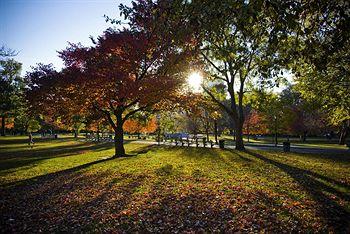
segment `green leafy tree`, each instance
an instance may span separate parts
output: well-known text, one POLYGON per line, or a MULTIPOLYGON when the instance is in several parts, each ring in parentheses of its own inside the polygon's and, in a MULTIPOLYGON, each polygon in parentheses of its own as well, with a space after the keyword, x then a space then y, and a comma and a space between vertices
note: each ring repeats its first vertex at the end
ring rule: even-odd
POLYGON ((28 121, 28 125, 27 130, 29 132, 35 132, 40 130, 41 128, 40 122, 38 120, 32 119, 28 121))
POLYGON ((27 99, 26 101, 25 96, 24 94, 20 96, 20 100, 19 104, 14 111, 14 131, 21 134, 21 135, 25 134, 28 130, 29 122, 32 118, 29 111, 27 99))
POLYGON ((315 65, 306 64, 302 67, 298 67, 300 72, 297 78, 297 86, 303 98, 312 102, 318 102, 326 112, 331 123, 340 127, 340 144, 344 144, 345 140, 349 133, 350 127, 350 91, 349 93, 350 85, 350 54, 349 52, 350 46, 347 46, 341 55, 333 57, 329 60, 325 69, 326 70, 320 70, 313 66, 315 65))
POLYGON ((276 146, 278 143, 278 135, 282 133, 289 133, 289 127, 294 118, 294 113, 285 102, 278 94, 272 92, 268 92, 263 90, 255 90, 251 101, 253 109, 256 109, 261 116, 263 120, 263 122, 267 129, 267 133, 274 134, 274 142, 276 146))
POLYGON ((5 137, 5 124, 6 120, 9 116, 13 116, 15 111, 23 101, 23 91, 24 85, 23 80, 20 75, 22 64, 9 57, 15 55, 13 51, 6 50, 4 47, 1 47, 0 52, 0 106, 1 128, 1 135, 5 137))
POLYGON ((348 1, 325 1, 312 0, 295 4, 294 9, 302 9, 303 14, 299 14, 299 19, 294 30, 296 37, 297 46, 293 48, 295 56, 294 63, 292 67, 296 75, 299 90, 304 98, 311 101, 316 101, 320 103, 332 123, 340 127, 340 144, 344 144, 350 130, 350 96, 349 92, 350 80, 350 69, 349 65, 350 57, 350 29, 349 25, 350 19, 350 7, 348 1))
POLYGON ((294 135, 299 135, 301 140, 302 141, 306 141, 307 134, 312 134, 317 135, 328 131, 331 124, 327 119, 322 107, 319 102, 315 100, 311 101, 302 97, 301 93, 297 91, 295 86, 290 85, 285 89, 281 92, 280 97, 283 103, 284 107, 289 109, 291 112, 291 121, 287 127, 288 132, 294 135))
POLYGON ((276 19, 273 13, 274 5, 268 5, 261 1, 234 1, 226 0, 224 1, 193 1, 195 9, 194 20, 199 26, 198 36, 199 44, 199 53, 204 63, 204 68, 208 82, 203 86, 204 90, 221 108, 227 112, 234 124, 236 136, 236 149, 240 150, 244 150, 243 137, 243 124, 245 119, 244 110, 244 96, 247 89, 246 84, 249 82, 253 83, 259 80, 264 83, 273 83, 274 79, 278 76, 279 66, 281 62, 276 48, 283 45, 287 39, 281 29, 277 27, 276 19), (217 89, 218 85, 224 85, 224 93, 217 89), (225 101, 228 96, 229 102, 227 106, 225 101))

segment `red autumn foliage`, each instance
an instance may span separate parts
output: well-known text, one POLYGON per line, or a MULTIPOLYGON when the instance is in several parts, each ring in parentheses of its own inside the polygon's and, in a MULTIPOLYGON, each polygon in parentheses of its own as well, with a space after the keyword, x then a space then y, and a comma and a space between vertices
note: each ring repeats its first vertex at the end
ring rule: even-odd
POLYGON ((151 118, 151 119, 146 122, 147 123, 141 123, 143 122, 136 120, 138 119, 130 119, 126 120, 123 126, 124 130, 129 133, 131 134, 136 133, 153 133, 157 130, 158 126, 157 123, 156 118, 151 118))
POLYGON ((143 33, 126 30, 122 31, 115 31, 110 29, 100 36, 93 47, 84 47, 72 44, 64 51, 59 54, 64 61, 66 66, 62 73, 62 78, 59 84, 66 90, 58 95, 68 103, 72 103, 70 107, 75 108, 74 113, 88 113, 92 110, 100 112, 108 120, 116 135, 116 155, 123 155, 125 152, 123 146, 123 123, 139 111, 147 111, 152 109, 154 105, 177 94, 184 79, 176 73, 185 61, 188 54, 179 51, 175 48, 169 47, 159 49, 159 40, 155 40, 154 36, 150 37, 143 33))
POLYGON ((255 110, 252 110, 246 117, 245 121, 243 126, 244 134, 265 134, 268 132, 268 128, 266 124, 266 122, 261 114, 259 114, 259 112, 255 110))

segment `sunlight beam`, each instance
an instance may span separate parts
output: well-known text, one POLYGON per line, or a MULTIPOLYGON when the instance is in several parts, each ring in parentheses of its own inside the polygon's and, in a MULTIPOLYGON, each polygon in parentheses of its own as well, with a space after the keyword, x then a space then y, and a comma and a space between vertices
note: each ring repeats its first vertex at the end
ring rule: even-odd
POLYGON ((203 79, 202 75, 198 72, 192 72, 188 77, 187 81, 190 88, 193 92, 200 92, 202 91, 202 87, 201 87, 203 79))

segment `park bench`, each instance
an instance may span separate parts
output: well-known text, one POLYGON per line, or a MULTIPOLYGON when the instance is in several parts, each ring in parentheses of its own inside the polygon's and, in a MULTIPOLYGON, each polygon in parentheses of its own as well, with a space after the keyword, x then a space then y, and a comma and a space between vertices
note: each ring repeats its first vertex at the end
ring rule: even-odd
POLYGON ((45 136, 41 135, 41 139, 57 139, 58 137, 58 135, 57 134, 54 134, 50 135, 43 135, 45 136))
POLYGON ((169 141, 170 139, 170 145, 175 144, 175 146, 185 146, 190 147, 191 145, 195 145, 197 148, 201 146, 201 145, 205 148, 208 146, 210 146, 210 148, 213 148, 215 144, 212 140, 208 141, 207 141, 206 137, 201 137, 201 138, 194 136, 192 138, 186 137, 188 138, 168 138, 169 141))
POLYGON ((208 142, 210 143, 210 147, 213 148, 214 144, 215 143, 211 140, 208 142))

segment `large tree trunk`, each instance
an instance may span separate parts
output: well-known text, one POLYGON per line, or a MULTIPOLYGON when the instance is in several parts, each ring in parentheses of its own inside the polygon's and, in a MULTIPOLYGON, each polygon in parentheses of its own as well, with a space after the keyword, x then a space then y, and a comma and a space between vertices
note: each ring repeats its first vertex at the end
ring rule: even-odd
POLYGON ((125 152, 123 138, 124 133, 123 132, 123 124, 125 120, 125 118, 123 121, 123 115, 122 117, 123 110, 119 108, 119 109, 114 110, 114 113, 116 118, 116 122, 112 119, 110 113, 108 112, 104 112, 106 115, 109 122, 113 129, 115 134, 114 141, 115 149, 115 153, 114 157, 122 157, 126 155, 125 152))
MULTIPOLYGON (((236 145, 235 149, 238 150, 245 150, 243 139, 243 125, 244 121, 243 104, 244 84, 244 80, 242 84, 242 78, 240 88, 238 94, 238 102, 237 104, 235 95, 234 86, 234 80, 230 81, 227 80, 228 90, 229 95, 230 93, 230 105, 229 107, 221 102, 217 99, 215 97, 212 93, 203 87, 206 93, 208 93, 215 102, 219 104, 219 106, 225 110, 228 114, 233 122, 235 126, 234 127, 235 132, 234 137, 235 145, 236 145)), ((234 77, 236 73, 232 76, 233 77, 234 77)))
POLYGON ((5 116, 3 116, 5 115, 1 116, 2 120, 1 123, 2 121, 1 126, 1 136, 5 136, 5 116))
MULTIPOLYGON (((231 116, 232 119, 234 123, 234 130, 235 136, 234 134, 235 145, 235 149, 238 150, 242 151, 245 150, 243 139, 243 127, 244 119, 243 110, 243 106, 240 104, 238 107, 238 111, 237 109, 231 108, 232 111, 231 116)), ((232 99, 233 95, 231 95, 231 98, 233 104, 233 100, 232 99)))
POLYGON ((122 126, 117 125, 117 126, 115 130, 115 137, 114 141, 115 145, 115 157, 121 157, 125 156, 125 151, 123 143, 123 130, 122 126))
POLYGON ((343 122, 341 129, 339 141, 339 145, 343 145, 347 142, 345 142, 347 137, 349 133, 350 127, 350 120, 347 120, 343 122))
POLYGON ((235 134, 236 132, 235 137, 236 135, 235 148, 237 150, 245 150, 244 144, 243 141, 243 124, 239 123, 237 123, 235 127, 235 134))

